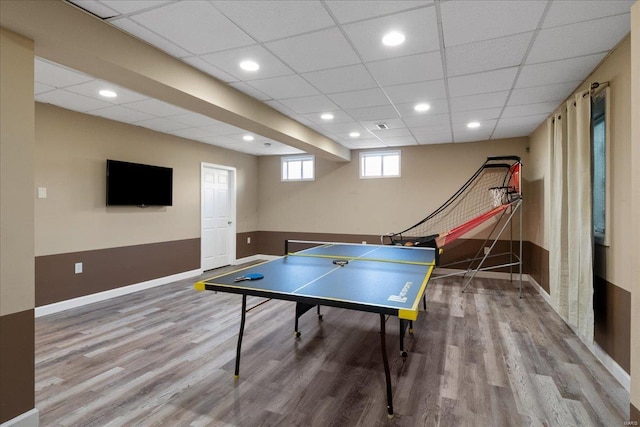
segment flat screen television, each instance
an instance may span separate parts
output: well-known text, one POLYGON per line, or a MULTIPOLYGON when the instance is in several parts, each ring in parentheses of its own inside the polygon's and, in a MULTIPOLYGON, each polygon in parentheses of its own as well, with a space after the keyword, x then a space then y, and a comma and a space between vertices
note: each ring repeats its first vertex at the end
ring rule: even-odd
POLYGON ((172 192, 173 172, 172 168, 133 163, 108 159, 106 167, 107 176, 106 201, 107 206, 172 206, 172 192))

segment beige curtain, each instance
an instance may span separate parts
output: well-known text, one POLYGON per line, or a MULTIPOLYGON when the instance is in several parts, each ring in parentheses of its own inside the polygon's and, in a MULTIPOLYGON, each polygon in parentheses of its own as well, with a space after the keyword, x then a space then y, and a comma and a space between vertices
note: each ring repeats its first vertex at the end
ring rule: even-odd
POLYGON ((577 93, 574 98, 569 100, 562 112, 550 119, 549 127, 551 178, 550 217, 550 283, 551 301, 554 308, 587 342, 593 342, 593 285, 592 262, 593 246, 591 192, 591 99, 589 94, 577 93))

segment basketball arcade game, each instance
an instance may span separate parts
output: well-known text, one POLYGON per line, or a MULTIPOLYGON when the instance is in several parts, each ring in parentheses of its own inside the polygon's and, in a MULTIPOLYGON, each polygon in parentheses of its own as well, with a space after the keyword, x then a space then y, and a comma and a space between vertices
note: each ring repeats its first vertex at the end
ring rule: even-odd
POLYGON ((294 331, 296 337, 300 336, 297 319, 316 305, 321 320, 320 306, 330 306, 378 314, 380 318, 381 349, 386 381, 387 409, 389 416, 393 415, 391 378, 386 346, 386 316, 398 317, 400 325, 400 347, 403 358, 407 356, 403 343, 404 332, 408 325, 411 334, 411 322, 417 319, 421 299, 426 310, 424 294, 435 263, 435 252, 433 248, 295 241, 294 242, 317 245, 297 252, 288 252, 285 256, 240 270, 197 282, 194 286, 196 290, 205 290, 242 294, 241 320, 236 353, 235 378, 238 379, 242 343, 247 307, 246 296, 255 296, 296 302, 295 323, 294 331))

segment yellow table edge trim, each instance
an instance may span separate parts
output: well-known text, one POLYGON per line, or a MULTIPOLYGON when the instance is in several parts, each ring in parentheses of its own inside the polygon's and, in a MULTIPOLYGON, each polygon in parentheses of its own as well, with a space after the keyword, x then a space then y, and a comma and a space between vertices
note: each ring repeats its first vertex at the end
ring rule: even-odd
POLYGON ((424 278, 419 291, 413 305, 411 309, 399 309, 398 316, 400 319, 416 321, 417 319, 419 308, 419 304, 425 291, 432 272, 434 268, 432 264, 424 278))

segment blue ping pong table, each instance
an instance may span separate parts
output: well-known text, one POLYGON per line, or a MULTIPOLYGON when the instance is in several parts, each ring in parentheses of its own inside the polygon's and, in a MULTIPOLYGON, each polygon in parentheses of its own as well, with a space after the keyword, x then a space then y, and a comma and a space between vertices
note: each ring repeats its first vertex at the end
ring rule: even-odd
POLYGON ((391 380, 385 340, 385 322, 387 314, 400 318, 400 349, 404 358, 407 354, 404 350, 403 339, 407 325, 411 333, 411 322, 417 319, 421 299, 426 308, 424 295, 428 281, 435 264, 435 249, 411 247, 294 241, 288 241, 286 247, 291 243, 317 245, 310 248, 291 253, 279 258, 230 273, 197 282, 194 289, 242 294, 241 324, 238 338, 235 369, 235 379, 239 374, 240 354, 245 322, 247 296, 255 296, 296 302, 295 335, 299 337, 298 318, 307 311, 317 306, 320 319, 320 306, 330 306, 379 314, 382 355, 385 373, 387 397, 387 409, 389 416, 393 415, 391 380), (261 275, 262 279, 237 281, 241 277, 246 277, 253 274, 261 275))

